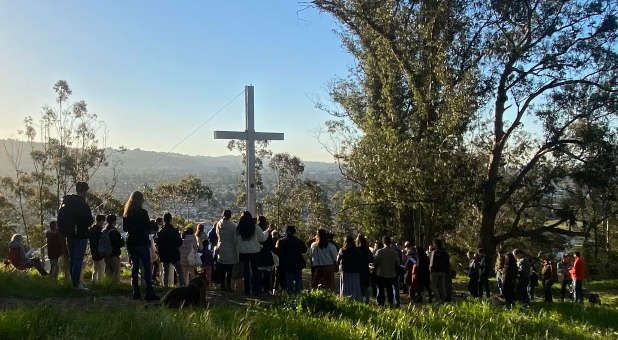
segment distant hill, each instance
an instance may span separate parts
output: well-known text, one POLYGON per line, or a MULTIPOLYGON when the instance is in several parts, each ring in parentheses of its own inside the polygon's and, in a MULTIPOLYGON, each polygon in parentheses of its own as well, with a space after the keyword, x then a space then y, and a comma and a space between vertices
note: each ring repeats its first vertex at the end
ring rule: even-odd
MULTIPOLYGON (((174 181, 187 174, 197 175, 210 185, 235 185, 242 171, 242 163, 240 155, 220 156, 216 157, 208 156, 193 156, 176 153, 149 151, 139 149, 127 150, 122 153, 110 148, 106 150, 110 166, 100 169, 93 183, 95 187, 109 181, 112 176, 112 165, 116 168, 118 176, 118 192, 124 194, 133 190, 144 183, 155 184, 168 181, 174 181)), ((13 154, 22 147, 23 153, 21 165, 23 170, 30 171, 33 166, 29 156, 30 146, 26 143, 13 140, 0 139, 0 176, 14 175, 13 168, 5 150, 13 154)), ((305 162, 305 178, 319 181, 332 183, 340 180, 339 169, 335 163, 317 162, 305 162)), ((266 183, 271 182, 275 177, 267 166, 263 174, 266 183)), ((34 148, 40 148, 39 144, 34 148)))

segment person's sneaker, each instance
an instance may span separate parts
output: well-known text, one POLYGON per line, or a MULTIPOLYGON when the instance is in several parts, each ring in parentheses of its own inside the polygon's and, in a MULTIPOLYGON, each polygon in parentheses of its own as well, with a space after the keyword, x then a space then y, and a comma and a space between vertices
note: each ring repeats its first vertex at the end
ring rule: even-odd
POLYGON ((158 296, 153 293, 150 293, 146 295, 145 300, 148 301, 158 301, 161 299, 158 296))
POLYGON ((139 300, 141 299, 141 295, 139 291, 137 291, 133 293, 133 300, 139 300))
POLYGON ((78 290, 83 291, 87 291, 89 290, 85 285, 81 284, 77 287, 78 290))

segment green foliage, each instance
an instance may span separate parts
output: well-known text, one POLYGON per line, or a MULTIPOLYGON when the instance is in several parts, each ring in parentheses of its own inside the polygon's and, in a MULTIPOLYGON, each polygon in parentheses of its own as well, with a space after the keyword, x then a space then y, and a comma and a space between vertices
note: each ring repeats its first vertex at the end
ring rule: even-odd
POLYGON ((212 199, 212 191, 208 186, 203 184, 201 179, 193 175, 186 175, 177 182, 158 184, 155 188, 145 185, 143 191, 146 199, 151 204, 156 215, 162 215, 163 212, 169 211, 175 216, 180 216, 186 213, 186 218, 189 218, 190 209, 201 202, 212 199))

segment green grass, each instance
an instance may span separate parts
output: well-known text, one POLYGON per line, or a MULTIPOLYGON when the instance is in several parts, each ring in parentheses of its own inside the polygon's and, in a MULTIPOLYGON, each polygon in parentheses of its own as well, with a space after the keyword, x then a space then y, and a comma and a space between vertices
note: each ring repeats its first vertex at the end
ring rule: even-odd
MULTIPOLYGON (((384 308, 339 299, 330 293, 318 291, 305 293, 293 298, 283 298, 270 303, 257 303, 233 306, 171 310, 153 304, 135 303, 122 296, 130 292, 128 285, 106 285, 94 286, 84 295, 98 297, 91 299, 70 299, 83 297, 84 293, 77 292, 62 284, 30 274, 0 271, 0 339, 189 339, 510 339, 618 339, 618 309, 615 305, 596 306, 561 303, 547 304, 538 302, 527 306, 517 306, 509 309, 486 302, 463 300, 447 305, 418 305, 396 309, 384 308), (54 298, 53 303, 35 303, 2 307, 2 300, 26 298, 31 299, 54 298), (59 305, 57 299, 70 302, 59 305)), ((587 283, 588 289, 615 298, 618 294, 618 279, 587 283)))
POLYGON ((0 270, 0 297, 33 298, 68 297, 93 296, 127 295, 131 287, 127 284, 113 284, 105 279, 101 284, 95 284, 89 285, 89 292, 83 292, 74 290, 68 282, 63 280, 55 280, 45 277, 41 277, 36 271, 10 271, 0 270))

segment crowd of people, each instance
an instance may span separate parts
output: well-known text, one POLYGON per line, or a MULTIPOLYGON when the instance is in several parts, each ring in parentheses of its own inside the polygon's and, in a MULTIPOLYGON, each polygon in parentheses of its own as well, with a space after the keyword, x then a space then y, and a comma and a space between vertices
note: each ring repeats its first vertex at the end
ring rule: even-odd
MULTIPOLYGON (((298 294, 303 288, 303 270, 309 261, 311 289, 339 290, 340 296, 366 302, 374 297, 379 305, 400 306, 402 290, 408 294, 411 303, 421 303, 425 294, 429 301, 446 302, 452 300, 452 281, 455 271, 442 241, 437 238, 428 249, 406 242, 402 248, 392 242, 391 237, 384 237, 370 248, 368 239, 363 234, 346 236, 341 246, 334 241, 334 235, 321 227, 312 239, 306 242, 298 238, 295 225, 286 226, 282 234, 262 216, 254 217, 246 210, 235 224, 228 209, 207 233, 204 223, 182 231, 173 225, 173 216, 169 213, 152 220, 144 208, 144 195, 138 191, 132 192, 122 212, 122 233, 116 228, 117 218, 114 214, 93 216, 85 198, 89 187, 86 182, 76 184, 76 194, 66 196, 58 213, 58 221, 52 221, 46 234, 51 277, 57 278, 61 268, 75 289, 87 290, 82 281, 82 268, 88 244, 93 265, 92 283, 107 277, 114 282, 120 282, 121 249, 126 246, 129 259, 134 299, 141 299, 140 280, 145 286, 145 300, 158 300, 152 285, 170 286, 185 286, 197 275, 203 275, 207 282, 217 283, 223 291, 241 291, 246 295, 258 297, 281 294, 298 294), (334 281, 339 271, 339 283, 334 281), (61 258, 66 265, 60 265, 61 258)), ((465 271, 469 278, 468 291, 473 298, 491 297, 489 277, 496 272, 497 294, 509 305, 516 301, 527 303, 534 299, 534 290, 541 280, 545 301, 552 302, 552 284, 560 283, 562 302, 572 290, 572 300, 583 302, 582 282, 586 274, 586 266, 579 252, 574 252, 574 262, 565 254, 556 265, 549 257, 527 258, 519 248, 507 253, 500 249, 493 269, 484 249, 480 248, 475 252, 468 252, 469 265, 465 271)), ((28 255, 23 244, 22 235, 14 234, 9 245, 12 262, 18 269, 35 268, 43 275, 48 275, 41 261, 28 255)))

